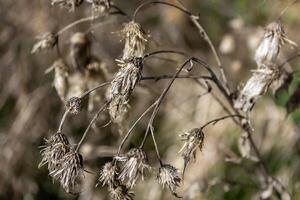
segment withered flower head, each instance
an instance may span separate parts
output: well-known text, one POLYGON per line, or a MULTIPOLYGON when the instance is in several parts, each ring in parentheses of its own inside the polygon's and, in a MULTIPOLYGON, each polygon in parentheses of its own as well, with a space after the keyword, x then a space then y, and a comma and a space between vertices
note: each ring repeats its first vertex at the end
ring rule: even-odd
POLYGON ((48 32, 37 37, 38 40, 40 40, 36 43, 34 45, 31 51, 32 54, 38 52, 42 51, 43 50, 47 50, 52 49, 56 44, 57 46, 58 38, 58 37, 52 33, 48 32))
POLYGON ((77 32, 72 35, 70 41, 70 58, 72 66, 77 70, 84 70, 91 60, 91 52, 90 54, 91 43, 89 39, 85 33, 77 32))
POLYGON ((120 185, 119 186, 115 186, 109 190, 110 193, 109 194, 111 199, 114 200, 132 200, 133 198, 134 193, 129 189, 124 186, 120 185))
POLYGON ((70 113, 74 115, 76 115, 80 113, 82 105, 82 101, 81 98, 77 97, 74 97, 70 98, 70 99, 66 101, 66 105, 65 106, 67 110, 69 110, 70 113))
POLYGON ((64 155, 68 153, 70 150, 70 145, 68 140, 65 135, 60 133, 56 133, 48 139, 45 139, 45 143, 46 143, 43 149, 41 150, 42 160, 39 165, 39 167, 41 167, 46 164, 48 164, 48 168, 49 172, 51 172, 60 165, 60 161, 64 155))
POLYGON ((179 185, 181 181, 181 178, 179 170, 173 166, 168 164, 162 164, 160 168, 159 167, 159 172, 157 176, 158 180, 158 182, 164 186, 167 186, 170 190, 174 196, 178 197, 177 192, 176 194, 176 189, 179 185))
POLYGON ((81 177, 83 177, 83 160, 81 155, 72 150, 65 154, 60 161, 61 163, 59 167, 50 173, 50 174, 55 180, 59 181, 62 186, 67 192, 71 192, 78 183, 81 177))
POLYGON ((53 84, 54 82, 54 86, 58 94, 62 101, 65 101, 65 97, 67 92, 68 87, 68 83, 67 79, 68 75, 68 66, 64 63, 62 59, 59 59, 55 61, 51 67, 52 68, 53 68, 55 72, 54 79, 53 84))
POLYGON ((118 166, 111 162, 109 162, 105 164, 100 171, 100 175, 98 179, 98 182, 100 182, 96 185, 98 185, 101 181, 103 186, 105 185, 109 185, 107 186, 111 187, 113 186, 115 182, 117 177, 117 172, 118 174, 119 170, 118 166))
POLYGON ((133 21, 128 22, 130 23, 125 24, 125 25, 121 32, 121 36, 124 38, 125 42, 125 46, 123 52, 123 60, 130 59, 136 57, 142 57, 144 54, 146 46, 147 41, 147 37, 143 30, 142 29, 141 25, 133 21))
POLYGON ((298 46, 294 42, 288 39, 286 35, 283 27, 280 21, 276 21, 278 22, 273 22, 271 23, 266 27, 264 36, 255 54, 255 60, 257 63, 259 67, 264 65, 275 64, 277 58, 280 51, 280 49, 285 42, 287 42, 294 46, 298 46))
POLYGON ((95 14, 101 14, 109 10, 111 6, 111 1, 109 0, 89 0, 87 1, 92 3, 92 7, 95 14))
POLYGON ((116 160, 123 163, 122 164, 121 169, 119 174, 118 179, 128 187, 131 188, 135 185, 136 182, 139 177, 140 176, 141 176, 143 180, 144 176, 144 171, 147 167, 149 170, 150 166, 149 167, 147 157, 145 153, 145 152, 140 149, 133 148, 127 153, 125 155, 116 157, 116 160))
POLYGON ((51 4, 53 5, 58 4, 63 7, 65 7, 69 9, 70 11, 74 11, 76 9, 74 8, 80 6, 83 2, 83 0, 52 0, 51 4))
POLYGON ((185 169, 191 158, 191 157, 195 159, 196 157, 196 152, 199 147, 200 151, 202 150, 204 141, 204 134, 202 130, 198 128, 195 128, 188 132, 186 132, 180 135, 180 136, 184 142, 184 144, 180 151, 181 152, 184 159, 184 171, 185 169))
POLYGON ((122 121, 122 119, 126 113, 128 108, 128 103, 132 92, 136 85, 140 79, 141 78, 142 64, 139 58, 135 58, 135 59, 128 60, 126 61, 120 62, 119 66, 121 67, 112 82, 108 92, 108 98, 112 100, 111 101, 109 105, 109 112, 112 120, 115 121, 122 121))

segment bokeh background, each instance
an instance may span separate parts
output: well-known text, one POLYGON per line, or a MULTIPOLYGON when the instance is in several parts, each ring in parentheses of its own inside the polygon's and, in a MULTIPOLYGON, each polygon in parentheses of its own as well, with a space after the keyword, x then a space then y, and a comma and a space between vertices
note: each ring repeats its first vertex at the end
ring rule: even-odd
MULTIPOLYGON (((107 188, 95 187, 97 175, 86 173, 82 192, 76 196, 65 193, 57 183, 53 183, 45 167, 38 170, 38 163, 42 160, 39 151, 44 139, 54 133, 58 126, 64 110, 64 106, 53 87, 53 73, 43 73, 56 59, 56 52, 52 51, 35 54, 30 53, 37 35, 50 31, 57 31, 76 20, 91 15, 90 5, 84 4, 73 13, 50 4, 48 0, 28 0, 16 1, 0 0, 0 199, 6 200, 61 199, 99 200, 108 198, 107 188)), ((256 67, 253 57, 256 48, 263 34, 263 27, 277 18, 280 13, 291 1, 284 0, 187 0, 183 3, 194 13, 200 13, 200 21, 218 50, 232 89, 240 88, 250 75, 250 70, 256 67)), ((192 200, 201 199, 258 199, 261 192, 261 176, 258 171, 257 163, 240 157, 239 142, 241 130, 229 119, 206 129, 203 152, 197 152, 197 160, 187 168, 184 181, 177 192, 186 199, 192 200)), ((292 84, 275 99, 271 90, 258 101, 250 116, 255 130, 253 136, 263 156, 271 175, 277 177, 292 195, 293 199, 300 199, 300 132, 299 128, 300 114, 297 108, 300 97, 295 97, 295 109, 287 116, 286 105, 290 97, 299 87, 299 61, 295 60, 284 66, 289 72, 294 71, 292 84)), ((210 94, 203 95, 206 91, 190 80, 181 79, 176 81, 163 104, 154 124, 163 160, 181 169, 183 168, 183 161, 179 151, 182 145, 178 135, 193 128, 198 127, 210 120, 226 114, 210 94)), ((175 49, 201 58, 212 65, 217 65, 208 46, 198 35, 197 31, 184 14, 165 6, 156 6, 147 9, 139 15, 138 20, 150 36, 147 52, 165 49, 175 49)), ((121 58, 123 45, 117 33, 128 19, 121 16, 105 17, 106 23, 101 25, 100 21, 84 23, 71 29, 62 35, 60 42, 62 55, 67 59, 70 51, 70 38, 74 32, 92 30, 92 53, 106 64, 111 77, 118 69, 114 59, 121 58)), ((81 150, 86 168, 96 173, 107 160, 115 153, 121 138, 113 124, 100 129, 105 122, 105 116, 91 132, 81 150)), ((127 124, 132 124, 137 118, 160 94, 167 82, 166 80, 154 81, 142 81, 133 93, 127 124)), ((175 199, 171 194, 157 183, 155 172, 158 165, 152 143, 149 139, 145 148, 154 173, 148 173, 147 178, 139 183, 135 190, 135 199, 144 200, 175 199)), ((184 59, 174 55, 166 55, 149 59, 145 64, 143 75, 153 76, 174 73, 176 68, 184 59)), ((73 143, 77 142, 94 114, 84 110, 79 116, 69 117, 64 130, 73 143)), ((300 44, 300 4, 294 4, 281 18, 290 39, 300 44)), ((115 4, 131 16, 137 6, 146 1, 138 0, 114 0, 115 4)), ((147 117, 137 127, 127 146, 137 146, 141 140, 147 124, 147 117)), ((284 47, 277 62, 283 62, 292 55, 296 54, 298 50, 284 47)))

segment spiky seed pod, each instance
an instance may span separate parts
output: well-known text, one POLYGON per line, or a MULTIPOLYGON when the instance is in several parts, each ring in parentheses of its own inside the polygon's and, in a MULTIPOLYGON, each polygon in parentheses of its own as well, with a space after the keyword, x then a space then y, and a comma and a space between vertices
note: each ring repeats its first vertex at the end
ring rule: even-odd
POLYGON ((177 192, 176 194, 176 189, 179 185, 181 183, 181 179, 180 172, 178 169, 171 165, 167 164, 162 164, 160 168, 159 167, 159 172, 157 176, 158 180, 158 182, 164 186, 167 186, 170 190, 174 196, 178 197, 177 192))
POLYGON ((100 183, 102 183, 102 186, 107 185, 111 188, 115 185, 117 185, 116 181, 117 177, 117 175, 119 172, 119 167, 113 163, 111 162, 109 162, 105 164, 100 171, 100 175, 98 179, 98 183, 97 186, 100 183))
POLYGON ((181 152, 184 159, 184 170, 185 170, 187 165, 191 159, 191 158, 195 159, 196 157, 196 153, 197 149, 200 149, 200 151, 202 150, 204 141, 204 134, 202 130, 198 128, 195 128, 188 132, 186 132, 180 135, 180 136, 184 142, 184 144, 180 151, 181 152))
POLYGON ((128 188, 126 188, 126 187, 122 185, 117 185, 119 186, 115 186, 111 188, 110 188, 109 192, 110 192, 109 194, 111 199, 114 200, 132 200, 134 195, 133 191, 132 191, 128 188))
POLYGON ((121 182, 125 184, 128 188, 132 188, 135 184, 137 180, 141 175, 142 179, 144 178, 144 170, 148 168, 149 170, 150 166, 149 167, 147 157, 145 153, 145 152, 140 149, 133 148, 126 154, 125 155, 116 157, 117 162, 118 161, 123 163, 122 164, 118 178, 121 182))
POLYGON ((269 68, 265 68, 253 71, 251 78, 248 80, 246 84, 241 91, 234 103, 234 107, 237 109, 243 110, 245 112, 250 112, 258 98, 265 93, 268 89, 271 83, 279 77, 279 71, 275 67, 271 68, 270 69, 270 65, 269 68))
POLYGON ((283 27, 279 20, 278 22, 273 22, 269 24, 266 28, 264 36, 259 46, 256 51, 255 56, 255 60, 260 68, 261 67, 270 65, 275 64, 277 58, 280 51, 280 49, 285 42, 287 42, 293 46, 297 46, 298 45, 288 39, 286 35, 283 27))
POLYGON ((64 63, 62 59, 59 59, 55 61, 51 67, 52 68, 54 69, 54 79, 53 83, 56 90, 58 94, 62 101, 65 101, 65 98, 67 93, 68 87, 68 79, 67 81, 68 75, 68 66, 64 63))
POLYGON ((81 177, 82 179, 83 175, 83 171, 84 173, 83 166, 83 160, 81 155, 71 150, 61 158, 60 163, 61 163, 59 167, 52 171, 50 174, 54 179, 58 181, 67 192, 71 192, 78 183, 81 177))
POLYGON ((53 33, 47 32, 37 37, 38 40, 40 40, 36 43, 34 45, 31 51, 32 54, 38 52, 42 51, 43 50, 47 50, 51 49, 56 45, 57 45, 58 40, 58 36, 54 35, 53 33))
POLYGON ((67 138, 64 134, 58 133, 56 133, 48 139, 45 139, 45 145, 43 149, 41 150, 42 160, 39 164, 39 168, 46 164, 48 164, 48 169, 50 173, 54 170, 60 165, 62 157, 67 154, 70 150, 70 146, 69 142, 67 138))
POLYGON ((90 52, 90 41, 86 35, 86 34, 80 32, 76 32, 78 33, 73 34, 70 40, 70 45, 71 43, 70 50, 70 55, 71 63, 74 69, 79 70, 83 70, 87 65, 90 61, 91 57, 90 52))
POLYGON ((52 0, 51 3, 51 5, 55 5, 57 4, 63 7, 65 7, 69 9, 69 11, 74 11, 76 7, 80 6, 83 2, 83 0, 52 0))
POLYGON ((121 31, 121 35, 125 41, 125 46, 123 52, 123 60, 125 60, 137 57, 143 57, 145 50, 147 41, 147 37, 143 30, 142 29, 141 25, 137 23, 134 21, 130 21, 129 23, 125 24, 124 28, 121 31))
POLYGON ((70 113, 74 115, 76 115, 80 113, 82 106, 82 102, 81 98, 77 97, 73 97, 68 100, 66 102, 65 106, 67 110, 69 110, 70 113))
POLYGON ((113 121, 118 122, 122 121, 128 109, 129 101, 132 92, 136 85, 140 79, 141 78, 142 64, 139 58, 135 58, 130 60, 121 62, 119 63, 120 69, 111 83, 111 87, 109 89, 108 93, 108 97, 111 101, 109 105, 109 113, 113 121))

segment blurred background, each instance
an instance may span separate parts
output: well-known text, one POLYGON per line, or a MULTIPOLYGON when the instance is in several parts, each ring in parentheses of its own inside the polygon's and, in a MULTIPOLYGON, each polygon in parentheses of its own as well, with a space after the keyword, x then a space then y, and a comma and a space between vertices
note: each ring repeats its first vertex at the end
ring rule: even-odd
MULTIPOLYGON (((78 195, 67 194, 58 184, 53 182, 45 166, 38 170, 38 164, 41 160, 39 147, 44 144, 44 139, 52 135, 56 130, 64 111, 64 106, 53 86, 53 73, 44 74, 57 58, 56 50, 34 54, 30 53, 37 36, 45 32, 56 32, 76 20, 91 15, 91 6, 85 3, 73 12, 52 5, 46 0, 32 0, 14 1, 0 0, 0 144, 0 199, 6 200, 63 199, 95 200, 108 199, 107 187, 95 187, 97 176, 86 172, 82 192, 78 195)), ((240 88, 251 75, 250 70, 256 68, 253 57, 266 25, 277 19, 280 13, 291 1, 281 0, 190 0, 182 2, 194 13, 199 13, 200 21, 219 53, 232 90, 240 88)), ((205 199, 258 199, 262 191, 261 178, 256 162, 241 157, 240 136, 242 131, 229 119, 206 129, 203 152, 198 151, 196 161, 188 166, 183 183, 178 190, 179 194, 188 200, 205 199)), ((299 128, 300 114, 298 108, 300 100, 300 73, 298 73, 300 62, 295 59, 284 67, 293 78, 290 84, 275 97, 271 90, 259 100, 250 115, 254 130, 254 138, 271 174, 279 179, 292 195, 293 199, 300 199, 300 132, 299 128), (288 105, 290 114, 286 115, 288 105)), ((183 144, 178 135, 197 127, 212 119, 226 115, 222 108, 207 91, 190 80, 181 79, 176 81, 166 98, 154 123, 160 151, 164 161, 182 169, 184 160, 178 152, 183 144)), ((147 52, 168 49, 175 49, 198 57, 215 66, 216 62, 208 46, 185 15, 174 9, 163 6, 155 6, 142 11, 138 17, 138 21, 149 36, 147 52)), ((106 64, 109 78, 119 69, 114 60, 122 56, 123 43, 117 33, 128 20, 123 16, 107 16, 104 23, 100 20, 80 24, 61 35, 60 40, 61 53, 70 66, 70 39, 73 33, 90 31, 91 51, 93 55, 106 64)), ((81 150, 84 160, 85 168, 93 172, 98 172, 102 165, 114 155, 121 139, 116 127, 112 124, 104 128, 100 128, 107 120, 104 115, 91 131, 81 150)), ((159 95, 168 82, 167 80, 154 81, 148 80, 140 83, 133 93, 130 104, 128 124, 132 124, 138 117, 159 95)), ((154 173, 148 173, 145 181, 140 182, 135 189, 135 199, 144 200, 174 199, 171 193, 158 184, 156 178, 157 162, 153 145, 150 139, 145 148, 154 173)), ((143 71, 143 76, 172 75, 177 66, 185 60, 181 56, 171 55, 158 55, 146 61, 143 71)), ((77 143, 95 112, 84 109, 79 115, 68 117, 64 131, 72 143, 77 143)), ((282 22, 290 39, 300 45, 300 4, 295 3, 282 17, 282 22)), ((138 5, 147 1, 137 0, 114 0, 113 2, 131 17, 138 5)), ((147 116, 136 128, 127 147, 138 146, 142 139, 148 120, 147 116)), ((282 63, 291 56, 297 54, 298 49, 292 49, 287 46, 281 51, 278 62, 282 63)))

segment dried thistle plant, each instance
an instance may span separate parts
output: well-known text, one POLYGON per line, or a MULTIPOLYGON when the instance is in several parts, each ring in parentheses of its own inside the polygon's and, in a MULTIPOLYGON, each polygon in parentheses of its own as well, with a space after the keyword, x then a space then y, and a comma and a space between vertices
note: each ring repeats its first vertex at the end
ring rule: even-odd
POLYGON ((102 186, 107 185, 111 188, 115 185, 117 185, 116 182, 119 171, 120 170, 118 166, 111 162, 108 162, 102 167, 100 171, 100 175, 98 179, 98 182, 97 186, 100 183, 102 183, 102 186))
POLYGON ((69 99, 66 102, 65 106, 66 108, 71 114, 76 115, 80 113, 82 106, 82 99, 78 97, 73 97, 69 99))
POLYGON ((113 3, 109 0, 86 0, 87 2, 92 3, 92 7, 94 15, 96 15, 96 16, 100 14, 104 13, 109 10, 112 4, 113 3))
POLYGON ((134 195, 134 194, 131 190, 124 186, 120 185, 114 187, 110 189, 109 190, 109 194, 111 199, 114 200, 132 200, 134 195))
POLYGON ((90 41, 87 36, 86 34, 79 32, 72 34, 70 41, 70 57, 72 65, 75 70, 83 71, 89 63, 91 58, 90 47, 90 41))
POLYGON ((121 30, 120 35, 122 36, 125 41, 125 46, 123 52, 123 60, 125 60, 143 56, 145 51, 147 41, 147 37, 143 30, 142 29, 141 25, 137 23, 134 21, 130 21, 129 23, 125 24, 123 29, 121 30))
POLYGON ((68 79, 69 71, 68 67, 64 62, 62 59, 59 59, 55 61, 51 67, 53 70, 54 68, 54 79, 53 83, 56 90, 58 94, 62 101, 65 101, 66 96, 68 88, 68 79))
POLYGON ((32 54, 39 52, 43 50, 48 50, 54 48, 55 44, 56 46, 58 41, 58 36, 54 35, 53 33, 47 32, 37 37, 38 40, 40 40, 36 43, 34 45, 31 51, 32 54))
POLYGON ((176 192, 176 188, 178 187, 181 182, 181 179, 180 172, 178 169, 171 165, 167 164, 162 164, 160 168, 159 167, 159 172, 157 176, 158 180, 158 182, 164 186, 167 186, 174 196, 179 197, 176 192))
POLYGON ((83 160, 81 155, 76 152, 72 150, 71 150, 61 158, 59 167, 58 167, 50 173, 51 176, 61 184, 64 189, 68 192, 72 192, 77 184, 78 184, 83 175, 84 170, 83 169, 83 160))
POLYGON ((184 171, 191 158, 195 159, 196 157, 196 153, 197 149, 201 149, 199 150, 202 151, 204 140, 204 134, 202 130, 198 128, 195 128, 188 132, 186 132, 180 135, 180 136, 184 142, 184 144, 179 152, 182 152, 182 155, 184 159, 184 171))
POLYGON ((55 5, 57 4, 61 6, 69 9, 69 11, 74 11, 76 7, 80 6, 83 2, 83 0, 51 0, 51 5, 55 5))
POLYGON ((111 87, 109 89, 108 94, 108 98, 112 100, 111 101, 109 105, 109 112, 112 120, 118 122, 122 121, 124 116, 126 113, 128 109, 130 96, 136 85, 140 79, 143 66, 143 64, 141 58, 136 58, 130 60, 121 62, 119 63, 120 69, 115 76, 115 77, 111 83, 111 87))
POLYGON ((45 143, 46 143, 43 149, 41 150, 42 160, 39 164, 39 168, 47 164, 48 166, 49 173, 50 173, 57 168, 61 164, 61 160, 70 150, 70 146, 69 142, 67 138, 64 134, 58 133, 56 133, 48 139, 45 139, 45 143))
POLYGON ((123 183, 129 188, 133 187, 140 176, 144 179, 144 171, 145 169, 149 169, 150 167, 148 164, 147 156, 146 156, 145 152, 140 149, 138 149, 134 148, 124 155, 115 157, 116 161, 117 161, 122 163, 119 175, 118 174, 118 179, 123 183))

